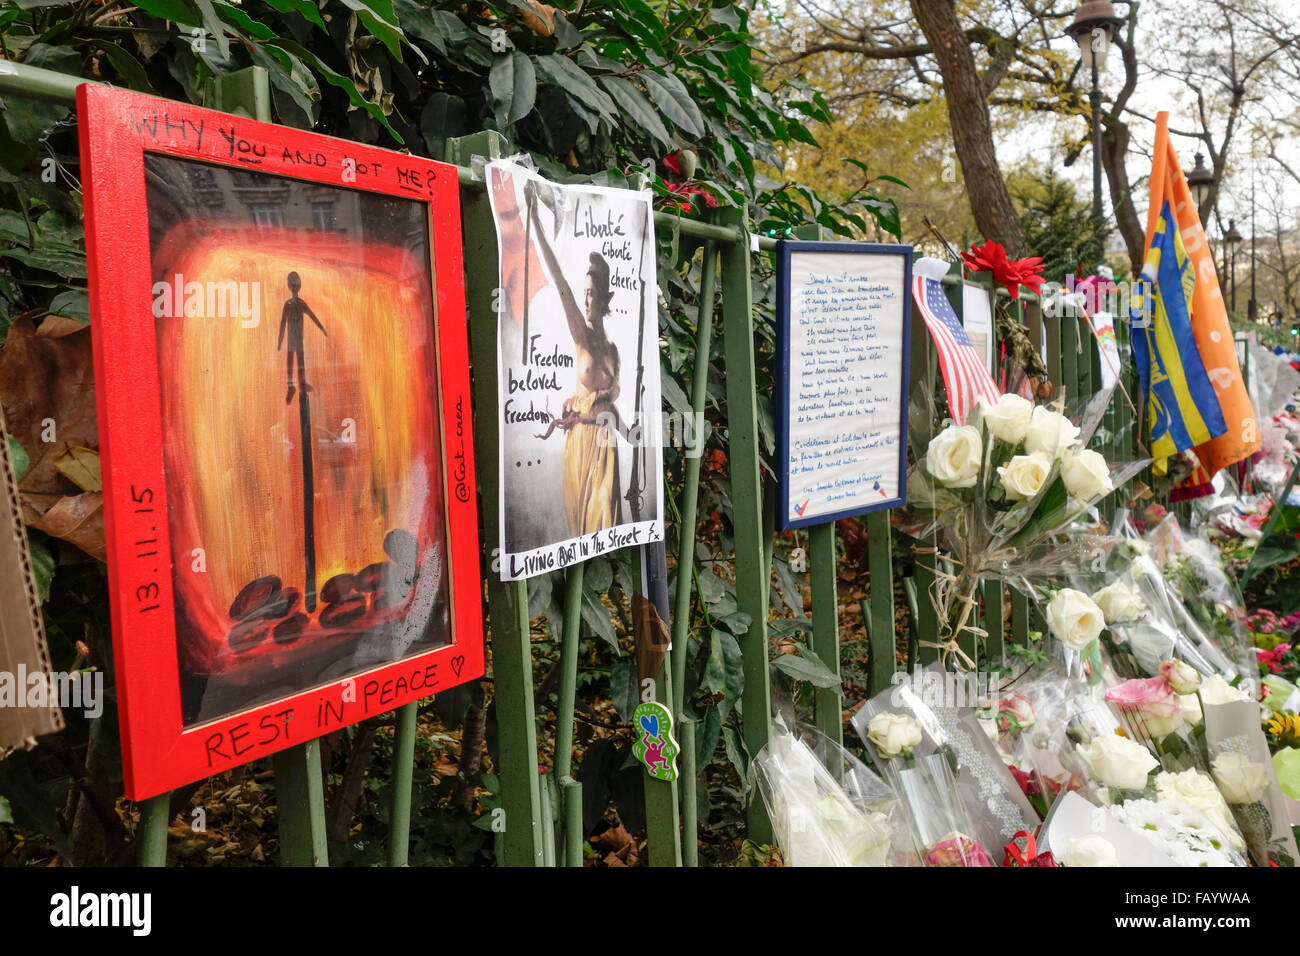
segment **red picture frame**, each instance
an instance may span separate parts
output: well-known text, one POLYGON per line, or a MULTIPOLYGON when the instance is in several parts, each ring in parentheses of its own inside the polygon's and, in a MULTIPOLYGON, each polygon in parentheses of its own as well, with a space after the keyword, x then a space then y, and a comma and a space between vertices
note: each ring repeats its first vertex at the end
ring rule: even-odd
POLYGON ((484 649, 458 180, 451 165, 87 83, 77 95, 113 642, 127 797, 142 800, 483 676, 484 649), (180 274, 181 264, 222 278, 206 288, 252 289, 237 313, 180 274), (271 353, 275 322, 260 319, 282 301, 278 342, 271 353), (275 274, 276 288, 239 278, 275 274), (284 208, 315 218, 295 226, 284 208), (339 409, 359 409, 338 431, 339 409))

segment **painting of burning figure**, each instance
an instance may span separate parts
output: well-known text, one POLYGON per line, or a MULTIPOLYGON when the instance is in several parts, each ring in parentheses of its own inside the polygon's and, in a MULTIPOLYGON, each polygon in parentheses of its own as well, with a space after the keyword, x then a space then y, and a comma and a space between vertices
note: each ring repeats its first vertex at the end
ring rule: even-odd
POLYGON ((450 643, 444 465, 439 421, 436 331, 426 206, 415 201, 149 153, 145 165, 171 552, 170 558, 185 726, 194 725, 450 643))

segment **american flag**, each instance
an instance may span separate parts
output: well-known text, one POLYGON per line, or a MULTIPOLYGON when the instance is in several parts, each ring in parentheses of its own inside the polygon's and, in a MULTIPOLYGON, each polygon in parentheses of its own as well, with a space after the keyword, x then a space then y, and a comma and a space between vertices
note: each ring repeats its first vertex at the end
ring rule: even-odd
POLYGON ((941 373, 947 389, 950 411, 957 424, 963 424, 976 399, 983 397, 988 405, 996 403, 1001 394, 986 368, 983 357, 972 345, 938 280, 915 275, 912 280, 914 297, 937 348, 941 373))

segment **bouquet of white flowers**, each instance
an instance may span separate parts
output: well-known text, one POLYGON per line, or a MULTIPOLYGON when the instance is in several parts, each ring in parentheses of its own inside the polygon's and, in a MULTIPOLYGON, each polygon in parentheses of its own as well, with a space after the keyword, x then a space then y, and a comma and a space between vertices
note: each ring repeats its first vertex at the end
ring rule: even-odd
POLYGON ((1086 447, 1109 395, 1102 393, 1087 405, 1077 425, 1056 406, 1035 405, 1010 392, 991 405, 978 401, 966 424, 951 422, 931 437, 923 434, 929 419, 915 411, 910 419, 918 424, 911 446, 924 449, 909 472, 907 529, 920 538, 936 535, 954 570, 950 573, 938 566, 934 601, 941 627, 937 642, 945 658, 955 657, 968 669, 975 665, 957 645, 958 636, 970 632, 983 636, 972 624, 975 593, 981 579, 995 577, 1034 594, 1033 581, 1069 570, 1097 547, 1087 534, 1062 534, 1100 500, 1135 475, 1147 462, 1111 466, 1101 454, 1086 447))
POLYGON ((800 728, 798 735, 777 720, 767 744, 757 753, 750 770, 771 820, 786 866, 885 866, 892 862, 891 846, 895 829, 891 823, 895 803, 894 792, 852 755, 810 728, 800 728), (838 774, 834 776, 815 751, 834 753, 838 774))

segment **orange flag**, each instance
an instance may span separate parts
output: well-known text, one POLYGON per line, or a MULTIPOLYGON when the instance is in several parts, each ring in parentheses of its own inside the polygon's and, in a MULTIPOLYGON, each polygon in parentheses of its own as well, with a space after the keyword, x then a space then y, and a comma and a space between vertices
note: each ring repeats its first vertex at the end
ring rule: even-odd
POLYGON ((1197 209, 1169 137, 1167 111, 1157 115, 1157 132, 1154 149, 1145 248, 1151 247, 1162 207, 1167 200, 1175 217, 1183 244, 1194 268, 1195 281, 1190 310, 1191 324, 1198 351, 1219 402, 1227 428, 1225 433, 1195 448, 1196 453, 1211 476, 1224 467, 1247 458, 1260 448, 1259 427, 1238 363, 1233 332, 1229 323, 1212 256, 1199 220, 1197 209))

